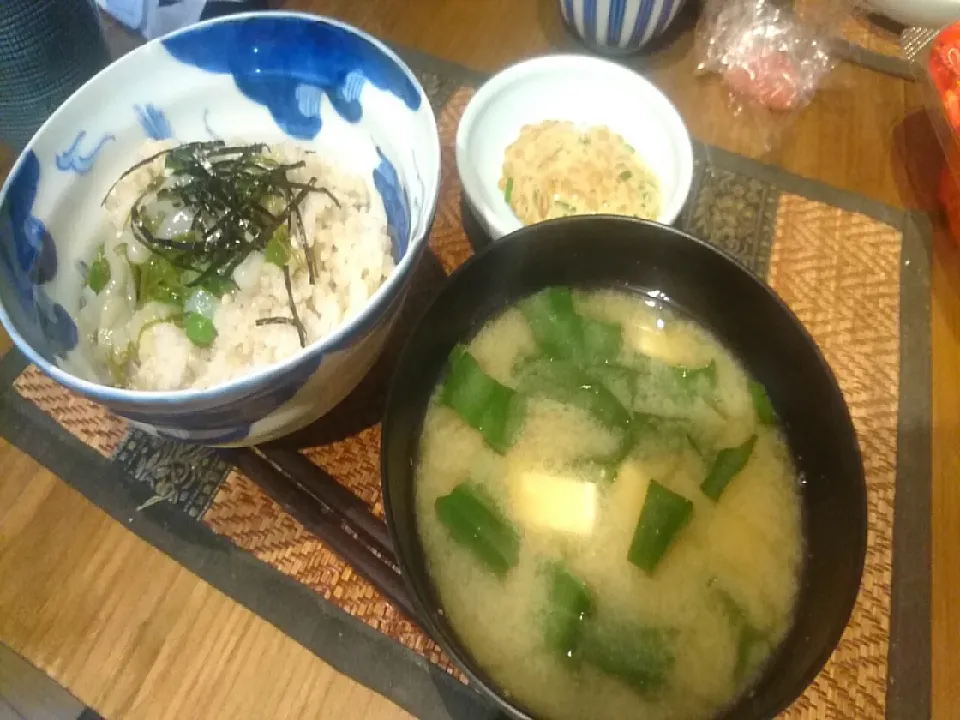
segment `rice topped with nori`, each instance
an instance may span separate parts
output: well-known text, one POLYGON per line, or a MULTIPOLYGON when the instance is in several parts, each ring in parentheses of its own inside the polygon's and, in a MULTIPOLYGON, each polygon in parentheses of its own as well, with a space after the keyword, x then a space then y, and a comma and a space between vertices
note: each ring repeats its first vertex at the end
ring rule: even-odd
POLYGON ((120 176, 103 201, 111 223, 94 255, 80 267, 84 277, 79 316, 82 339, 103 382, 135 389, 164 391, 215 386, 248 373, 254 368, 279 362, 328 334, 361 309, 394 269, 384 207, 370 180, 347 172, 322 156, 288 143, 268 145, 214 141, 176 145, 170 142, 145 144, 140 160, 120 176))

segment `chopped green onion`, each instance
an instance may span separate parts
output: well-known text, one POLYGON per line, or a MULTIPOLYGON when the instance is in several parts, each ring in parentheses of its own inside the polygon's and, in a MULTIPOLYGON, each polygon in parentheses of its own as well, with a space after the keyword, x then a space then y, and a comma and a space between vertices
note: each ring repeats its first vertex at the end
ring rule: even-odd
POLYGON ((522 373, 518 385, 518 390, 524 394, 546 397, 561 403, 576 406, 590 413, 606 426, 616 430, 625 431, 630 427, 631 415, 612 392, 601 382, 595 379, 572 363, 559 360, 540 360, 529 364, 522 373))
POLYGON ((692 516, 694 507, 692 502, 651 479, 648 487, 640 516, 628 554, 628 560, 649 575, 653 573, 680 532, 692 516))
POLYGON ((236 285, 232 278, 223 276, 219 274, 214 274, 202 280, 197 287, 201 288, 218 297, 220 297, 236 289, 236 285))
POLYGON ((645 436, 660 432, 665 424, 671 420, 654 414, 639 412, 634 414, 634 426, 638 436, 645 436))
POLYGON ((86 284, 98 295, 107 285, 110 281, 111 277, 111 269, 105 253, 105 246, 101 245, 94 259, 90 265, 87 273, 86 284))
POLYGON ((705 479, 701 485, 701 491, 709 498, 714 501, 718 500, 732 479, 738 475, 744 468, 749 460, 758 437, 754 435, 740 446, 722 449, 717 455, 705 479))
POLYGON ((440 401, 454 410, 469 425, 482 434, 486 443, 497 452, 503 454, 515 443, 524 418, 525 410, 522 396, 487 375, 465 347, 457 346, 451 354, 449 372, 440 394, 440 401))
POLYGON ((519 306, 540 349, 549 357, 566 359, 575 357, 583 346, 583 328, 580 317, 574 310, 572 293, 569 288, 554 287, 540 292, 522 301, 519 306))
POLYGON ((563 201, 559 200, 554 200, 554 203, 560 207, 568 213, 576 213, 576 208, 572 205, 563 201))
POLYGON ((658 444, 662 446, 665 436, 672 436, 685 433, 688 426, 687 422, 681 418, 666 417, 644 412, 634 413, 634 425, 638 440, 656 436, 658 444))
POLYGON ((635 148, 631 145, 627 143, 624 143, 625 147, 628 151, 628 152, 633 153, 635 152, 635 148))
POLYGON ((660 359, 637 353, 631 353, 624 360, 625 366, 635 371, 642 376, 643 385, 651 390, 655 389, 658 395, 678 403, 688 404, 698 398, 710 403, 712 394, 716 391, 718 379, 716 361, 699 368, 691 368, 669 364, 660 359))
POLYGON ((279 226, 269 239, 264 252, 266 261, 271 263, 281 268, 285 267, 289 262, 291 251, 289 233, 286 226, 279 226))
POLYGON ((696 453, 702 457, 705 444, 697 435, 698 425, 687 418, 679 417, 666 417, 648 413, 640 412, 634 414, 633 423, 633 429, 637 444, 647 449, 652 449, 658 453, 667 450, 674 452, 682 452, 688 444, 696 453))
POLYGON ((620 353, 622 345, 622 326, 615 323, 610 323, 581 316, 583 347, 581 355, 581 361, 592 366, 599 366, 615 362, 620 353))
POLYGON ((138 299, 141 304, 153 301, 182 307, 184 301, 189 293, 182 280, 181 272, 166 258, 156 253, 152 253, 146 262, 140 265, 139 294, 138 299))
POLYGON ((633 175, 632 171, 627 170, 620 173, 619 178, 620 182, 624 182, 630 179, 633 175))
POLYGON ((738 640, 737 657, 734 673, 735 680, 740 683, 745 679, 757 662, 766 656, 769 651, 769 640, 766 635, 748 624, 743 624, 741 628, 738 640))
POLYGON ((458 484, 450 494, 436 499, 435 508, 439 521, 447 530, 453 540, 467 549, 485 568, 502 577, 519 562, 519 551, 520 539, 517 530, 485 496, 473 485, 465 482, 458 484))
POLYGON ((750 392, 754 408, 761 423, 767 426, 775 424, 775 412, 765 387, 760 383, 751 379, 748 383, 749 392, 750 392))
POLYGON ((527 367, 543 358, 538 354, 520 354, 515 359, 512 366, 512 375, 516 377, 522 374, 527 367))
POLYGON ((217 336, 217 332, 213 322, 211 319, 199 313, 192 312, 186 314, 184 318, 184 331, 187 336, 193 343, 199 347, 209 347, 213 342, 217 336))
POLYGON ((603 622, 585 622, 578 649, 583 662, 592 665, 604 673, 623 681, 643 695, 653 695, 664 688, 675 661, 670 641, 671 631, 621 622, 603 622))
POLYGON ((547 646, 562 655, 567 659, 574 659, 584 621, 589 617, 593 609, 593 602, 588 589, 583 581, 559 563, 551 563, 545 568, 548 586, 548 607, 544 619, 544 635, 547 646))
POLYGON ((616 362, 622 346, 622 329, 620 325, 582 316, 575 311, 572 292, 569 288, 555 287, 540 292, 522 301, 520 307, 538 346, 545 355, 552 358, 571 359, 588 366, 599 365, 616 362))
POLYGON ((632 424, 630 427, 620 431, 620 437, 614 450, 605 454, 601 454, 576 460, 572 465, 572 469, 585 479, 605 485, 612 484, 618 476, 622 464, 631 453, 636 445, 637 435, 632 424))
POLYGON ((690 395, 702 384, 711 389, 715 389, 717 385, 717 369, 715 360, 711 360, 708 365, 698 368, 688 368, 681 366, 674 366, 674 370, 678 384, 690 395))
POLYGON ((758 659, 765 656, 769 646, 769 638, 751 623, 744 608, 734 600, 732 596, 724 590, 711 583, 711 588, 718 600, 721 607, 737 637, 737 653, 734 671, 734 680, 738 683, 743 681, 758 659), (755 652, 762 647, 763 653, 755 652))
POLYGON ((506 183, 504 194, 505 201, 509 204, 511 201, 513 189, 514 181, 513 177, 508 177, 506 183))
POLYGON ((626 408, 632 408, 637 391, 638 375, 634 370, 611 363, 600 363, 589 366, 590 375, 600 381, 618 400, 626 408))

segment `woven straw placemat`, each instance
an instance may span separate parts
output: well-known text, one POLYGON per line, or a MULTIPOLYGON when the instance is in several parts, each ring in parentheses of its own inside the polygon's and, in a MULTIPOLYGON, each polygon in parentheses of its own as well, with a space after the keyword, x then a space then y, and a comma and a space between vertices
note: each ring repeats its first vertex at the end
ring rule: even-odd
MULTIPOLYGON (((928 279, 918 225, 904 213, 711 148, 698 146, 694 190, 679 225, 732 253, 777 290, 815 337, 839 380, 857 428, 865 463, 869 497, 869 527, 866 569, 853 618, 829 663, 805 694, 782 716, 789 718, 917 718, 928 698, 914 686, 930 675, 924 637, 929 610, 924 572, 897 582, 915 601, 893 624, 904 640, 891 643, 891 618, 895 613, 894 513, 899 540, 914 542, 930 511, 921 492, 895 496, 906 470, 929 479, 928 445, 903 457, 904 417, 928 417, 929 351, 924 341, 906 337, 925 328, 928 279)), ((450 690, 430 667, 465 682, 439 648, 375 589, 213 451, 162 440, 135 430, 97 405, 72 394, 34 369, 7 358, 4 372, 13 383, 0 402, 0 431, 116 515, 138 508, 133 528, 201 575, 262 614, 335 665, 423 717, 467 717, 470 693, 451 710, 450 690), (397 643, 411 651, 375 673, 354 656, 361 651, 322 643, 286 613, 303 602, 317 602, 315 613, 356 635, 357 644, 397 643), (441 691, 413 696, 412 681, 393 678, 401 662, 414 666, 441 691), (270 599, 255 587, 263 571, 289 579, 270 599), (37 422, 63 443, 55 452, 24 427, 37 422), (206 557, 204 543, 227 539, 231 553, 206 557), (330 605, 344 611, 355 620, 344 620, 330 605), (361 633, 359 620, 377 633, 361 633)), ((437 112, 442 145, 442 185, 435 225, 396 334, 375 369, 341 406, 314 426, 289 440, 382 515, 379 481, 379 418, 392 364, 406 328, 447 275, 485 241, 464 211, 452 150, 457 123, 474 89, 447 66, 416 61, 433 69, 418 72, 437 112)), ((930 550, 921 544, 909 548, 913 564, 930 550)))

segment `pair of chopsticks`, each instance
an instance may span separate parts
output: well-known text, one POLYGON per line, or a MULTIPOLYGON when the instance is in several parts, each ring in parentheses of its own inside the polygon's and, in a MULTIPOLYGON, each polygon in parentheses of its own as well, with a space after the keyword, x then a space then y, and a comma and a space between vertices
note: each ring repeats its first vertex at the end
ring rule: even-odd
POLYGON ((272 445, 253 448, 224 449, 224 456, 259 486, 269 496, 322 542, 348 562, 359 574, 372 583, 411 620, 415 620, 416 614, 405 588, 385 524, 373 515, 366 503, 339 483, 328 473, 298 452, 272 445))

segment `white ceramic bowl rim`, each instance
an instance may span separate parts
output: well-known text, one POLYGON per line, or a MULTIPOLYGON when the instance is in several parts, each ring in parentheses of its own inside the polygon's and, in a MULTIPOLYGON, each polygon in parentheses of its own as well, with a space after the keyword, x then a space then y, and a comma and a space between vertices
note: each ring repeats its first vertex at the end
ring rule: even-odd
MULTIPOLYGON (((682 116, 664 92, 643 75, 614 61, 577 53, 556 53, 523 60, 508 66, 486 81, 478 90, 470 101, 461 119, 455 144, 458 156, 466 140, 467 133, 474 132, 475 116, 482 111, 493 97, 521 77, 534 74, 548 69, 552 72, 562 71, 565 67, 580 69, 591 66, 601 71, 620 75, 631 83, 638 83, 645 86, 662 100, 662 109, 670 119, 678 139, 682 139, 684 151, 675 191, 663 206, 660 216, 674 220, 679 214, 688 198, 693 182, 693 162, 692 141, 682 116)), ((487 222, 500 229, 500 214, 486 206, 477 209, 485 214, 487 222)))
MULTIPOLYGON (((61 384, 103 401, 134 404, 155 403, 178 406, 190 401, 214 400, 224 395, 234 396, 261 386, 275 376, 282 376, 302 363, 305 358, 318 358, 370 321, 372 312, 397 291, 419 256, 429 234, 425 232, 420 238, 407 238, 406 251, 391 274, 368 301, 362 311, 341 325, 333 332, 278 363, 257 369, 233 381, 202 389, 169 392, 130 390, 93 382, 67 372, 44 358, 29 345, 15 328, 5 308, 0 304, 0 320, 16 344, 32 363, 61 384)), ((380 40, 349 24, 329 17, 293 11, 268 11, 239 13, 206 20, 145 43, 102 70, 87 82, 103 75, 116 65, 123 63, 145 47, 161 45, 165 39, 187 35, 214 25, 264 18, 277 19, 285 18, 336 26, 363 38, 393 60, 410 80, 419 93, 433 129, 436 157, 441 156, 435 113, 419 81, 403 60, 380 40)), ((84 91, 86 83, 77 90, 47 119, 21 153, 0 190, 0 206, 5 201, 9 188, 34 145, 36 140, 59 115, 65 113, 76 96, 84 91)), ((434 194, 430 201, 435 209, 440 187, 440 166, 438 162, 435 177, 423 179, 433 182, 434 194)))

